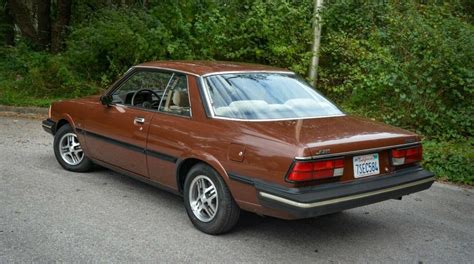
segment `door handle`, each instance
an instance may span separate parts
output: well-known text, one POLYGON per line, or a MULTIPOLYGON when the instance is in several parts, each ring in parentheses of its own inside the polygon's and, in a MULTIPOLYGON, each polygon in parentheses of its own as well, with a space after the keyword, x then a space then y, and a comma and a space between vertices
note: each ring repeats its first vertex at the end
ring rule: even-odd
POLYGON ((141 117, 135 117, 134 122, 135 125, 142 124, 144 124, 145 120, 145 118, 141 117))

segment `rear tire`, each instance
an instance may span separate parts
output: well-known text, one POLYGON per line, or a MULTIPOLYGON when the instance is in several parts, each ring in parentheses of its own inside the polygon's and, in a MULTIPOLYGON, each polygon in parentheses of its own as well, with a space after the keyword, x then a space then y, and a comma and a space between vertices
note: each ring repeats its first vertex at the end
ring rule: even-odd
POLYGON ((77 135, 73 128, 69 124, 65 124, 56 132, 53 145, 54 149, 55 156, 60 165, 65 169, 70 171, 79 172, 83 172, 88 171, 92 168, 93 164, 91 160, 87 158, 87 157, 82 149, 81 144, 78 139, 77 135))
POLYGON ((213 235, 223 234, 231 230, 236 224, 240 215, 240 209, 234 200, 223 179, 216 171, 207 165, 200 163, 191 168, 187 175, 184 186, 184 199, 186 211, 191 221, 196 228, 205 233, 213 235))

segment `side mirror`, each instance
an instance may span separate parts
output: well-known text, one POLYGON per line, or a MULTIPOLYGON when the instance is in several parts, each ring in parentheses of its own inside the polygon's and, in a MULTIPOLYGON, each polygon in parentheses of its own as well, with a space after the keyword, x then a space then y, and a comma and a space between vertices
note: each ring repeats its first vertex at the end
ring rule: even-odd
POLYGON ((100 97, 100 102, 101 100, 102 105, 109 106, 111 105, 113 99, 111 95, 104 95, 100 97))

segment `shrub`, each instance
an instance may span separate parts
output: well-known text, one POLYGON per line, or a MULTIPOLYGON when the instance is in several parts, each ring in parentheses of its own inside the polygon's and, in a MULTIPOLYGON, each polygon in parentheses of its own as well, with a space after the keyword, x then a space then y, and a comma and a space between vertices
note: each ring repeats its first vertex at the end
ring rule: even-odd
POLYGON ((103 9, 97 16, 90 21, 74 28, 67 43, 68 47, 65 55, 74 63, 73 66, 76 72, 84 78, 109 83, 122 74, 132 65, 148 60, 162 59, 167 57, 168 49, 168 43, 170 38, 169 31, 157 20, 143 10, 103 9))
POLYGON ((318 87, 326 92, 337 101, 360 114, 376 118, 385 122, 410 129, 429 137, 441 140, 460 140, 473 136, 474 128, 474 46, 474 26, 452 12, 456 4, 435 4, 425 5, 410 1, 368 2, 351 5, 336 3, 328 6, 325 14, 326 30, 323 40, 321 59, 321 76, 318 87))
POLYGON ((424 167, 434 172, 437 177, 441 179, 459 183, 474 185, 474 140, 468 140, 470 141, 459 143, 447 142, 425 141, 424 144, 424 161, 423 163, 424 167))
POLYGON ((92 94, 97 92, 97 88, 95 84, 78 78, 76 74, 71 70, 67 61, 62 55, 57 55, 53 56, 47 53, 31 51, 25 44, 21 43, 14 48, 10 47, 0 48, 0 54, 3 58, 0 62, 2 69, 0 76, 0 103, 7 104, 14 104, 21 105, 34 103, 36 100, 40 105, 47 106, 49 102, 48 98, 68 98, 92 94))

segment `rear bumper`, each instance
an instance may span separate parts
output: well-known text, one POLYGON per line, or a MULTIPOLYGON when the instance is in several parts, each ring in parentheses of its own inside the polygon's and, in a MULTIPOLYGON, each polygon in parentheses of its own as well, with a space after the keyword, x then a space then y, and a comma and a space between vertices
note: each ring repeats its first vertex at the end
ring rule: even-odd
POLYGON ((48 118, 48 119, 42 121, 42 126, 44 130, 52 135, 56 134, 55 133, 55 129, 56 123, 52 120, 48 118))
POLYGON ((419 167, 402 170, 392 174, 384 176, 373 177, 344 183, 333 183, 314 187, 296 188, 288 188, 259 181, 254 182, 261 205, 268 208, 286 212, 294 216, 294 218, 305 218, 328 214, 344 210, 374 203, 390 199, 399 198, 403 196, 430 188, 434 181, 434 174, 419 167))

